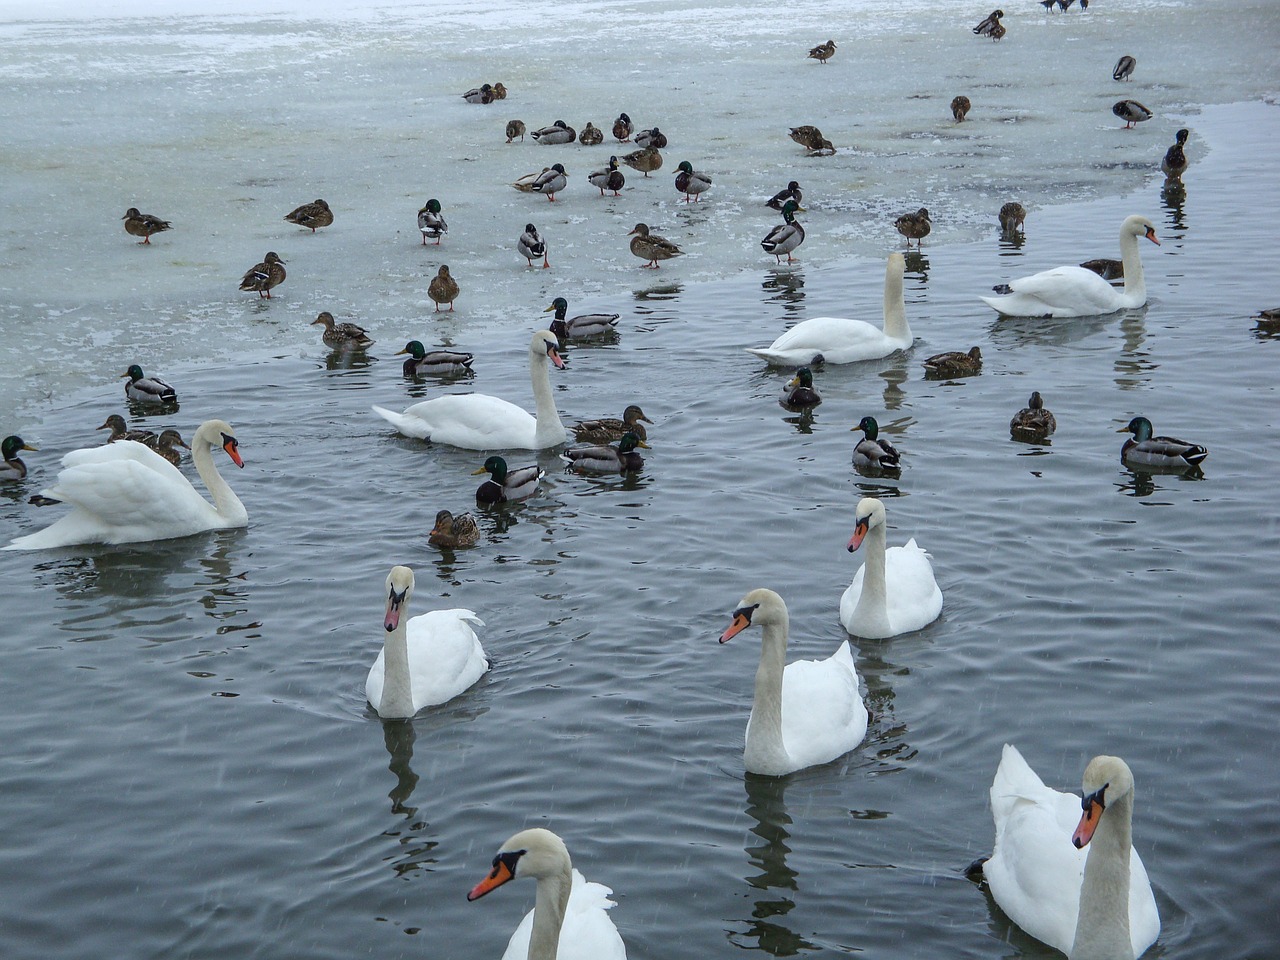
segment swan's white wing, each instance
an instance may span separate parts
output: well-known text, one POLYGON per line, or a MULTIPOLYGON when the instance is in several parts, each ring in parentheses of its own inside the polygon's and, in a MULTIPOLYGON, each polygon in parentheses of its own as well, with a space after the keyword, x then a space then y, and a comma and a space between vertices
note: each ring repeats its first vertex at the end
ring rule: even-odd
POLYGON ((887 602, 889 621, 895 635, 918 630, 931 623, 940 615, 943 604, 942 594, 936 582, 928 554, 912 538, 903 546, 886 549, 887 602))
POLYGON ((472 611, 464 609, 434 610, 412 618, 407 622, 407 641, 415 712, 426 706, 444 703, 462 693, 477 681, 488 669, 488 662, 480 643, 469 623, 482 623, 472 611))
POLYGON ((849 646, 846 641, 841 643, 833 655, 825 660, 800 660, 786 665, 783 676, 782 709, 783 740, 787 753, 799 768, 828 762, 855 748, 865 736, 868 717, 859 692, 856 670, 849 646))
POLYGON ((536 449, 536 418, 521 408, 505 400, 482 394, 437 397, 412 405, 401 414, 374 405, 373 410, 406 435, 473 450, 509 449, 536 449))
POLYGON ((775 365, 808 364, 819 354, 829 363, 845 363, 882 357, 902 348, 903 344, 889 338, 882 329, 864 321, 848 318, 818 317, 803 321, 782 334, 767 348, 747 348, 749 352, 775 365))
MULTIPOLYGON (((619 933, 606 912, 616 904, 609 898, 610 888, 595 882, 586 881, 578 871, 574 868, 571 892, 557 951, 557 960, 626 960, 626 949, 619 933)), ((502 960, 527 960, 533 921, 532 909, 525 916, 511 937, 502 960)))
POLYGON ((1013 280, 1008 286, 1012 292, 1006 296, 982 297, 984 301, 1003 314, 1017 316, 1042 316, 1063 317, 1086 316, 1113 312, 1122 306, 1121 295, 1106 281, 1092 271, 1078 266, 1063 266, 1013 280))
POLYGON ((87 543, 117 544, 178 537, 224 525, 215 508, 197 492, 181 472, 143 444, 124 440, 103 446, 68 452, 54 486, 41 492, 72 507, 71 512, 43 530, 14 540, 10 547, 18 549, 39 549, 87 543))

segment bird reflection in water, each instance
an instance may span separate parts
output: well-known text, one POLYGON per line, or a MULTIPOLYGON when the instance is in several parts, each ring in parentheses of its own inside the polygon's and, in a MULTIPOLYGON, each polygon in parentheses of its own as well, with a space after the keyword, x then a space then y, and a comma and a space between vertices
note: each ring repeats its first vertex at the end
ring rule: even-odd
POLYGON ((1138 498, 1152 497, 1158 490, 1163 489, 1164 484, 1157 484, 1156 477, 1170 477, 1180 481, 1198 481, 1204 479, 1203 468, 1197 464, 1189 464, 1183 467, 1171 466, 1167 467, 1145 464, 1140 469, 1133 469, 1127 466, 1122 468, 1122 477, 1127 475, 1128 479, 1123 479, 1115 485, 1122 494, 1138 498))
POLYGON ((917 278, 921 286, 927 285, 930 263, 928 257, 918 251, 906 251, 905 256, 905 267, 904 276, 917 278))
POLYGON ((391 801, 391 812, 408 820, 405 830, 389 828, 383 832, 383 836, 395 838, 402 849, 393 859, 392 867, 398 877, 417 870, 423 865, 437 862, 433 853, 439 842, 422 836, 430 824, 416 819, 417 807, 408 804, 420 778, 412 768, 413 749, 416 736, 416 727, 412 720, 382 720, 385 746, 390 757, 388 768, 396 777, 396 783, 388 794, 391 801))
POLYGON ((1124 339, 1122 351, 1113 364, 1115 374, 1114 381, 1122 391, 1145 387, 1151 382, 1159 365, 1150 359, 1150 353, 1142 349, 1146 339, 1145 321, 1146 311, 1145 307, 1138 310, 1126 311, 1120 322, 1120 330, 1124 339))
POLYGON ((905 357, 900 357, 894 365, 881 371, 879 375, 885 382, 883 393, 884 406, 886 410, 897 410, 901 407, 906 395, 900 386, 909 379, 907 366, 905 357))
POLYGON ((792 820, 787 811, 784 794, 789 780, 785 778, 766 777, 748 773, 744 783, 747 795, 746 813, 756 822, 749 832, 761 842, 750 842, 745 851, 751 867, 759 872, 745 877, 746 884, 764 895, 754 902, 750 920, 745 920, 746 929, 730 931, 729 939, 736 947, 758 949, 773 957, 794 956, 801 951, 816 950, 816 946, 780 922, 796 906, 792 896, 772 891, 796 891, 798 873, 786 864, 792 820))
POLYGON ((1161 189, 1161 200, 1167 214, 1166 221, 1170 228, 1168 239, 1180 240, 1187 229, 1184 207, 1186 199, 1186 186, 1180 181, 1166 180, 1161 189))
POLYGON ((804 285, 804 275, 796 270, 775 268, 765 270, 765 278, 762 282, 762 290, 767 294, 766 302, 783 304, 786 312, 790 313, 799 309, 805 300, 804 285))

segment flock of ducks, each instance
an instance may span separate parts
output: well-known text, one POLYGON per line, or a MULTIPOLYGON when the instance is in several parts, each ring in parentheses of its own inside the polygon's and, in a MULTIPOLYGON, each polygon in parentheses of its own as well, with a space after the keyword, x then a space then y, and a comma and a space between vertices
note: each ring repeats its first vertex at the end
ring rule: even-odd
MULTIPOLYGON (((1156 940, 1161 925, 1144 867, 1130 845, 1133 775, 1120 758, 1097 756, 1084 771, 1084 800, 1047 788, 1014 747, 1007 745, 990 791, 996 834, 992 856, 974 866, 1002 908, 1023 930, 1078 960, 1132 960, 1156 940)), ((203 422, 192 437, 191 458, 212 504, 179 471, 179 432, 130 431, 123 416, 112 414, 98 429, 111 431, 106 444, 66 454, 57 481, 34 499, 71 510, 43 530, 15 539, 7 549, 40 549, 84 543, 131 543, 246 525, 247 511, 218 471, 211 452, 219 446, 237 467, 244 467, 234 429, 220 418, 203 422)), ((720 643, 759 626, 761 647, 743 764, 750 773, 778 777, 841 757, 862 743, 869 721, 848 641, 826 659, 785 662, 790 623, 784 599, 767 588, 742 596, 720 643)), ((386 576, 382 647, 366 678, 366 698, 381 718, 404 719, 463 694, 491 668, 474 628, 484 625, 474 611, 458 608, 408 616, 415 575, 399 564, 386 576)), ((373 410, 402 434, 470 450, 541 450, 569 441, 551 393, 550 371, 563 370, 562 341, 613 331, 619 314, 568 315, 567 300, 555 298, 551 328, 533 333, 528 355, 535 414, 500 398, 479 394, 437 396, 397 411, 376 405, 373 410)), ((583 957, 601 960, 626 957, 621 939, 607 915, 609 890, 574 871, 565 842, 548 830, 532 828, 510 838, 493 858, 491 871, 467 895, 472 901, 521 876, 536 879, 536 905, 512 937, 505 956, 514 960, 583 957)), ((927 553, 912 539, 890 548, 884 503, 868 496, 857 504, 848 550, 866 557, 838 602, 841 623, 851 636, 886 638, 923 629, 939 617, 944 602, 927 553)), ((772 365, 796 368, 781 401, 796 408, 819 404, 813 368, 885 357, 913 345, 903 297, 904 256, 887 257, 882 325, 837 316, 809 318, 752 354, 772 365)), ((1130 215, 1120 227, 1120 267, 1064 266, 1011 281, 983 299, 1002 315, 1052 318, 1105 314, 1147 302, 1138 241, 1159 242, 1149 219, 1130 215), (1119 290, 1100 274, 1108 271, 1124 282, 1119 290)), ((560 452, 567 469, 591 474, 641 470, 650 419, 634 404, 620 417, 583 421, 572 428, 576 444, 560 452)), ((1204 446, 1155 434, 1150 420, 1139 415, 1124 427, 1123 461, 1150 467, 1197 467, 1208 454, 1204 446)), ((474 475, 487 475, 475 492, 478 505, 516 502, 534 495, 544 472, 536 465, 512 468, 500 455, 490 455, 474 475)), ((760 243, 766 252, 790 263, 804 236, 801 186, 794 180, 766 202, 784 218, 760 243)), ((402 348, 404 376, 467 374, 475 358, 467 352, 428 349, 415 339, 402 348)), ((884 474, 901 470, 901 456, 868 415, 853 430, 863 433, 851 452, 854 468, 884 474)), ((620 160, 647 175, 660 167, 667 138, 655 126, 638 134, 625 112, 611 125, 614 138, 641 147, 620 160)), ((473 515, 439 511, 428 541, 444 550, 470 546, 481 538, 473 515)), ((1013 439, 1042 443, 1057 428, 1038 391, 1008 424, 1013 439)), ((135 364, 124 374, 126 399, 142 404, 173 405, 177 391, 135 364)), ((321 311, 322 341, 334 349, 364 350, 374 343, 363 328, 321 311)), ((926 375, 950 378, 975 375, 982 368, 981 350, 975 347, 926 359, 926 375)), ((683 251, 639 222, 631 232, 630 251, 653 268, 683 251)), ((265 299, 286 277, 283 259, 269 251, 239 285, 265 299)), ((601 144, 604 134, 589 122, 581 133, 559 120, 530 134, 540 144, 601 144)), ((569 180, 558 162, 514 184, 553 201, 569 180)), ((283 219, 313 232, 335 222, 330 206, 320 199, 292 210, 283 219)), ((432 198, 417 213, 423 243, 440 244, 448 231, 439 200, 432 198)), ((35 449, 16 435, 4 438, 0 479, 23 480, 28 472, 18 453, 35 449)), ((700 202, 713 180, 683 160, 674 183, 686 202, 700 202)), ((126 232, 146 244, 171 223, 130 207, 123 219, 126 232)), ((550 267, 546 242, 529 222, 516 243, 529 266, 550 267)), ((909 247, 931 233, 929 210, 922 208, 895 220, 909 247)), ((428 288, 437 310, 457 299, 459 287, 443 265, 428 288)), ((607 166, 588 175, 591 185, 616 196, 626 182, 613 155, 607 166)), ((1187 169, 1185 129, 1161 163, 1166 178, 1178 181, 1187 169)), ((791 129, 791 137, 813 154, 835 150, 815 126, 791 129)), ((1006 237, 1024 229, 1026 209, 1011 201, 998 214, 1006 237)), ((507 97, 504 84, 486 84, 462 94, 467 103, 488 104, 507 97)), ((1129 127, 1152 116, 1140 103, 1124 99, 1112 109, 1129 127)), ((997 9, 972 30, 997 42, 1007 34, 997 9)), ((837 51, 830 39, 807 54, 824 66, 837 51)), ((1112 72, 1116 80, 1130 80, 1136 61, 1125 55, 1112 72)), ((959 95, 950 103, 955 122, 965 121, 971 101, 959 95)), ((526 134, 522 120, 506 124, 507 143, 526 134)))

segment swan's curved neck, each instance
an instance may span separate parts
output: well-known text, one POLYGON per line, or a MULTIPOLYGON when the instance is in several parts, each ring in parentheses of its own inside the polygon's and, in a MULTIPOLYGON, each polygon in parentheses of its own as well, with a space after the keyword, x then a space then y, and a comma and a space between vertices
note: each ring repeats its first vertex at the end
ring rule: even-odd
POLYGON ((198 474, 212 497, 215 510, 224 519, 242 524, 247 520, 247 512, 242 503, 219 472, 212 458, 212 445, 207 438, 198 437, 193 439, 191 447, 193 463, 198 474))
POLYGON ((539 449, 558 445, 566 440, 567 435, 564 427, 560 420, 551 387, 549 372, 549 361, 531 353, 530 362, 531 383, 536 404, 536 424, 535 441, 539 449))
POLYGON ((864 540, 865 557, 862 587, 854 617, 866 628, 873 627, 888 631, 890 627, 887 608, 886 561, 886 530, 883 522, 872 526, 864 540))
POLYGON ((1072 960, 1134 960, 1129 921, 1129 900, 1132 803, 1132 791, 1111 802, 1089 843, 1090 851, 1086 861, 1073 947, 1069 955, 1072 960))
POLYGON ((895 270, 891 269, 886 272, 884 291, 883 316, 883 330, 889 337, 910 343, 913 336, 906 317, 905 309, 903 277, 895 270))
POLYGON ((1146 302, 1145 278, 1141 258, 1139 242, 1143 235, 1122 231, 1120 241, 1124 279, 1124 297, 1135 306, 1140 306, 1146 302))
POLYGON ((782 701, 788 627, 785 614, 781 622, 769 622, 762 625, 762 639, 761 654, 755 680, 753 707, 747 728, 744 758, 747 769, 757 772, 766 773, 773 769, 784 770, 789 766, 789 758, 784 744, 782 728, 782 701))
POLYGON ((408 614, 407 597, 401 602, 398 622, 394 630, 387 634, 384 640, 384 671, 381 701, 376 707, 380 716, 386 718, 405 718, 414 716, 412 688, 407 639, 407 628, 408 614))
POLYGON ((534 915, 527 960, 556 960, 559 939, 572 888, 572 872, 570 867, 549 876, 540 877, 537 881, 534 915))

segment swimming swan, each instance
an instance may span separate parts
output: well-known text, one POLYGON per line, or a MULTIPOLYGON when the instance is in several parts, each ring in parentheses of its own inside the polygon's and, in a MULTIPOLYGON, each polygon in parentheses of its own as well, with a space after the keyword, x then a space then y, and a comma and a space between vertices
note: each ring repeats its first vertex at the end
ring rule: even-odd
POLYGON ((1084 799, 1048 788, 1013 746, 1006 744, 989 794, 996 831, 993 854, 982 866, 992 896, 1009 918, 1030 935, 1066 953, 1071 960, 1131 960, 1142 955, 1159 937, 1160 919, 1146 870, 1131 843, 1131 822, 1134 798, 1132 772, 1121 758, 1100 755, 1089 762, 1083 777, 1084 799))
POLYGON ((817 317, 800 322, 780 336, 768 348, 746 348, 749 352, 777 366, 804 366, 819 362, 838 364, 882 358, 898 350, 905 350, 911 346, 913 338, 905 313, 903 286, 905 260, 902 254, 896 252, 888 256, 885 276, 883 318, 883 330, 863 320, 832 317, 817 317))
POLYGON ((369 672, 366 682, 366 697, 381 717, 390 719, 411 717, 426 706, 444 703, 468 689, 489 669, 489 663, 471 624, 484 625, 473 611, 465 609, 436 610, 408 619, 408 603, 414 589, 414 575, 409 567, 395 565, 387 576, 385 588, 387 595, 384 622, 385 633, 384 644, 369 672))
POLYGON ((1011 281, 1007 286, 1009 293, 998 296, 982 296, 982 300, 1003 315, 1015 316, 1063 318, 1107 314, 1119 310, 1139 307, 1148 302, 1138 240, 1142 236, 1159 245, 1154 226, 1147 218, 1135 214, 1125 219, 1121 225, 1119 243, 1122 256, 1124 285, 1120 291, 1091 270, 1076 265, 1062 266, 1011 281))
POLYGON ((567 434, 559 418, 549 380, 548 362, 563 370, 565 364, 558 351, 558 340, 550 331, 542 330, 533 335, 529 350, 530 377, 537 410, 536 418, 523 409, 505 400, 483 394, 453 395, 434 398, 414 404, 400 414, 374 404, 373 411, 395 426, 404 435, 474 450, 507 449, 543 449, 565 443, 567 434))
POLYGON ((754 623, 762 627, 762 650, 756 675, 753 707, 747 724, 744 760, 747 772, 775 777, 834 760, 858 746, 866 734, 869 716, 859 693, 859 681, 848 642, 843 640, 833 655, 825 660, 802 660, 785 664, 788 633, 788 613, 784 600, 772 590, 760 588, 745 595, 734 612, 732 625, 719 637, 722 644, 754 623))
POLYGON ((914 537, 902 546, 885 549, 885 508, 877 498, 864 498, 856 505, 855 530, 847 548, 852 553, 866 540, 865 561, 842 596, 840 603, 840 619, 848 633, 861 637, 880 639, 918 630, 934 621, 942 611, 943 597, 934 577, 928 554, 916 545, 914 537))
POLYGON ((215 445, 223 448, 239 468, 243 465, 234 431, 224 420, 206 420, 196 431, 190 446, 195 469, 214 500, 211 505, 176 468, 163 457, 139 442, 125 440, 70 452, 62 458, 63 467, 55 485, 41 494, 72 506, 71 512, 43 530, 16 539, 4 549, 42 549, 92 543, 119 544, 183 537, 208 530, 247 526, 247 510, 218 472, 210 452, 215 445))
POLYGON ((523 919, 509 940, 502 960, 626 960, 626 948, 607 911, 616 904, 607 898, 612 891, 602 884, 586 881, 572 865, 566 846, 559 836, 544 828, 532 828, 513 835, 494 857, 490 873, 468 893, 467 900, 474 901, 514 878, 528 876, 537 880, 535 906, 523 919))

